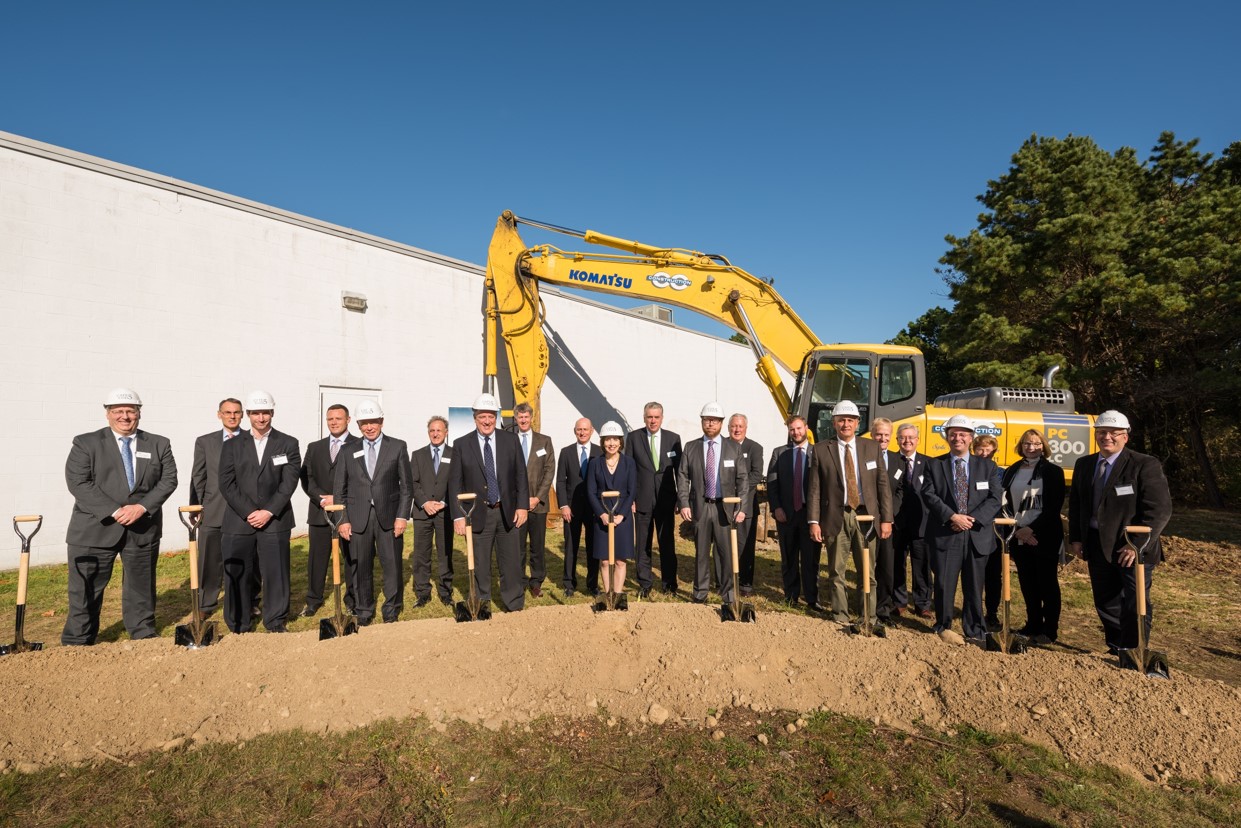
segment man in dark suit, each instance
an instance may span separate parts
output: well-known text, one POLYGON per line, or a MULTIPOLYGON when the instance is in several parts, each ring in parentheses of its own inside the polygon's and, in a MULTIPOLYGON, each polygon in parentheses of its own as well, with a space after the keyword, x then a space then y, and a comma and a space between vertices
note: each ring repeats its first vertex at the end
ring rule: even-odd
POLYGON ((586 589, 592 594, 598 591, 599 561, 594 558, 591 522, 594 518, 588 501, 586 479, 586 469, 589 459, 601 455, 600 446, 590 443, 594 428, 588 418, 579 418, 574 425, 575 442, 561 450, 558 460, 556 476, 556 493, 561 512, 565 545, 563 587, 566 597, 571 597, 577 589, 577 575, 576 568, 583 530, 585 530, 585 555, 587 563, 586 589))
POLYGON ((274 398, 269 392, 256 391, 247 396, 246 407, 251 429, 226 442, 221 449, 219 474, 220 490, 228 506, 223 522, 221 549, 225 575, 225 623, 233 633, 252 630, 252 597, 250 587, 256 568, 261 576, 263 600, 263 624, 269 632, 285 632, 290 598, 290 535, 295 522, 290 500, 297 487, 301 465, 298 440, 273 428, 274 398))
POLYGON ((529 492, 529 519, 519 530, 519 545, 522 551, 524 574, 527 556, 529 561, 529 576, 528 587, 532 597, 540 598, 542 584, 546 577, 545 555, 547 520, 551 488, 555 479, 556 459, 552 442, 548 436, 533 430, 533 408, 523 401, 514 407, 515 433, 521 444, 524 459, 526 463, 529 492))
POLYGON ((220 552, 221 529, 227 505, 220 494, 218 478, 219 457, 223 443, 239 434, 242 409, 240 401, 234 398, 226 398, 219 403, 217 416, 223 426, 199 437, 195 440, 190 495, 190 505, 202 505, 201 521, 198 531, 200 608, 205 617, 216 611, 223 586, 223 571, 220 552))
POLYGON ((898 457, 894 458, 900 466, 891 472, 901 485, 902 495, 895 512, 893 536, 893 599, 897 610, 912 603, 911 612, 917 612, 922 618, 933 618, 933 577, 930 554, 925 540, 927 517, 921 493, 921 487, 929 457, 917 451, 920 438, 919 426, 906 422, 897 428, 898 457), (906 559, 912 574, 912 595, 906 589, 906 559))
POLYGON ((359 625, 370 625, 375 613, 374 563, 377 556, 383 571, 385 601, 381 607, 384 623, 396 623, 403 608, 403 561, 404 535, 413 500, 409 454, 406 442, 383 433, 384 413, 377 402, 365 399, 355 410, 362 439, 354 451, 338 463, 334 475, 334 501, 345 506, 339 529, 340 537, 350 542, 350 556, 354 565, 354 606, 359 625))
POLYGON ((431 567, 433 556, 438 558, 438 578, 436 589, 441 604, 452 604, 453 576, 451 533, 451 514, 448 508, 448 488, 453 459, 452 447, 446 444, 448 433, 448 420, 436 414, 427 423, 429 443, 411 454, 414 537, 412 563, 416 608, 429 602, 431 591, 431 567))
POLYGON ((75 437, 65 467, 66 484, 75 501, 65 538, 68 545, 68 612, 61 640, 64 645, 94 645, 98 636, 102 599, 118 553, 123 561, 122 618, 131 639, 155 638, 156 566, 162 529, 161 506, 177 488, 177 470, 168 439, 139 429, 142 401, 131 389, 118 388, 108 393, 104 403, 108 427, 75 437))
POLYGON ((763 447, 755 441, 747 437, 748 419, 745 414, 737 413, 730 416, 728 424, 729 437, 741 447, 742 461, 746 464, 750 498, 742 507, 747 518, 739 528, 739 567, 740 589, 743 596, 753 596, 758 505, 758 487, 765 475, 763 447))
MULTIPOLYGON (((812 538, 828 545, 830 606, 833 618, 837 623, 849 624, 850 617, 845 580, 850 552, 856 569, 860 574, 864 535, 856 518, 860 514, 874 515, 874 533, 868 546, 871 561, 867 615, 875 619, 876 585, 874 560, 875 540, 890 537, 893 517, 890 488, 883 470, 879 446, 872 440, 858 440, 857 433, 860 415, 855 402, 844 400, 835 405, 832 419, 837 438, 816 444, 809 494, 808 521, 812 538)), ((822 609, 814 605, 807 605, 811 609, 822 609)))
POLYGON ((678 503, 682 520, 693 522, 696 546, 696 571, 692 601, 705 604, 710 584, 712 551, 714 545, 715 574, 724 604, 732 602, 734 588, 731 555, 731 526, 734 521, 739 525, 745 521, 745 505, 750 502, 748 468, 741 455, 741 448, 737 443, 721 436, 724 413, 719 403, 712 402, 705 405, 700 414, 703 436, 689 444, 677 470, 678 503), (735 514, 722 502, 724 497, 739 497, 741 502, 735 514))
POLYGON ((682 452, 679 434, 662 429, 663 407, 659 402, 648 402, 644 408, 645 428, 633 431, 626 439, 624 450, 637 464, 637 493, 634 507, 636 575, 641 597, 647 597, 653 584, 652 561, 653 553, 652 538, 657 539, 660 555, 661 579, 665 593, 676 594, 678 587, 675 542, 675 520, 678 498, 677 470, 682 452))
POLYGON ((811 538, 807 521, 807 507, 812 455, 805 418, 795 415, 788 420, 789 444, 774 451, 767 475, 768 501, 776 521, 781 557, 781 571, 786 604, 795 605, 804 592, 807 602, 815 605, 818 601, 817 581, 822 546, 811 538))
POLYGON ((529 489, 519 440, 510 432, 495 429, 500 406, 494 395, 483 393, 472 405, 476 429, 453 442, 454 461, 449 487, 449 506, 454 517, 454 532, 464 537, 466 530, 465 513, 456 497, 463 493, 475 493, 472 517, 475 559, 475 581, 480 602, 489 602, 491 595, 491 560, 494 546, 500 577, 501 600, 507 611, 519 611, 524 608, 525 585, 517 531, 528 519, 529 489))
POLYGON ((935 622, 934 631, 946 642, 959 644, 963 639, 952 630, 953 612, 958 579, 962 588, 962 627, 966 641, 985 648, 986 630, 983 611, 982 594, 987 559, 997 545, 992 523, 1001 510, 1001 477, 995 462, 970 454, 970 447, 974 434, 972 421, 963 415, 954 415, 943 425, 950 452, 927 463, 921 494, 927 510, 927 536, 933 557, 935 622))
MULTIPOLYGON (((892 614, 899 616, 901 608, 905 604, 904 573, 903 561, 899 572, 901 601, 896 601, 896 581, 898 573, 895 567, 894 537, 878 538, 874 565, 877 587, 876 616, 881 623, 890 623, 892 614)), ((881 463, 891 491, 893 516, 899 514, 903 497, 902 468, 899 453, 887 450, 892 437, 892 421, 886 418, 876 418, 871 424, 871 437, 879 445, 881 463)))
POLYGON ((1099 451, 1075 462, 1069 513, 1069 539, 1072 551, 1087 560, 1096 610, 1104 629, 1106 645, 1112 653, 1138 645, 1136 597, 1136 550, 1128 543, 1123 528, 1129 524, 1151 527, 1150 539, 1145 552, 1146 631, 1148 636, 1153 615, 1150 598, 1153 571, 1162 558, 1160 536, 1171 515, 1171 498, 1167 481, 1158 459, 1127 449, 1130 425, 1126 416, 1117 411, 1105 411, 1096 418, 1094 432, 1099 451))
MULTIPOLYGON (((307 586, 304 606, 299 617, 310 617, 316 614, 323 604, 326 581, 331 555, 331 527, 324 508, 335 503, 333 492, 335 471, 338 463, 358 449, 361 440, 348 431, 350 420, 348 407, 335 403, 326 410, 325 420, 329 435, 308 444, 300 471, 301 487, 309 498, 308 513, 309 545, 307 564, 307 586)), ((352 567, 346 565, 349 572, 345 580, 344 606, 352 615, 354 611, 353 576, 352 567)), ((341 560, 349 563, 353 560, 349 552, 348 541, 340 539, 341 560)))

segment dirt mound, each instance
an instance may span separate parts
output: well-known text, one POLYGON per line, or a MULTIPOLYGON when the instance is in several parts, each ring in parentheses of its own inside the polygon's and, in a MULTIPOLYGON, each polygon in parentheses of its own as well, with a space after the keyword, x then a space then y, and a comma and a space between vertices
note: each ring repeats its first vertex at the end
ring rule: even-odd
POLYGON ((5 658, 0 671, 0 767, 22 769, 51 763, 119 760, 136 753, 216 741, 241 741, 260 733, 298 728, 313 732, 353 728, 379 719, 422 714, 437 724, 454 718, 493 727, 543 716, 607 713, 651 724, 651 718, 701 725, 710 711, 735 706, 761 711, 829 709, 905 729, 918 722, 946 731, 964 722, 996 732, 1010 732, 1057 749, 1074 761, 1102 761, 1155 780, 1169 773, 1234 782, 1241 780, 1241 690, 1177 673, 1172 681, 1153 680, 1114 668, 1114 659, 1038 651, 1010 657, 947 645, 925 632, 895 628, 886 640, 850 638, 831 623, 794 614, 764 614, 757 624, 726 624, 707 606, 640 603, 626 613, 593 614, 584 606, 539 608, 467 625, 440 618, 369 627, 349 638, 318 642, 316 634, 228 636, 215 646, 190 653, 165 639, 53 650, 5 658))

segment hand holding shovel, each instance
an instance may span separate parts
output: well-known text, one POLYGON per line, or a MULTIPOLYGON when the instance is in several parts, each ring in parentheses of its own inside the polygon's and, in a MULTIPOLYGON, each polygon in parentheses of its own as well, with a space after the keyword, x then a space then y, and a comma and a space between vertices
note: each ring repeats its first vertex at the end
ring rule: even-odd
POLYGON ((346 507, 342 504, 330 504, 323 507, 325 516, 332 528, 331 542, 333 569, 333 585, 335 612, 332 618, 321 619, 319 639, 323 640, 357 634, 359 630, 356 617, 345 614, 342 601, 342 590, 339 525, 341 514, 346 507))
POLYGON ((205 622, 201 610, 197 532, 201 523, 203 507, 199 504, 179 507, 179 518, 188 531, 188 546, 191 600, 191 612, 190 623, 178 625, 175 629, 175 644, 193 650, 215 643, 217 635, 215 622, 205 622))
POLYGON ((30 543, 41 527, 43 519, 41 515, 20 515, 13 518, 14 532, 21 538, 22 544, 19 563, 18 585, 16 599, 15 640, 12 645, 0 645, 0 656, 30 651, 39 651, 43 649, 42 642, 27 642, 24 638, 24 627, 30 551, 30 543), (37 523, 28 536, 22 532, 21 523, 37 523))
POLYGON ((1016 532, 1017 519, 1005 516, 996 518, 993 525, 993 530, 1000 543, 1002 585, 1001 590, 1002 613, 1001 618, 1001 629, 997 632, 987 632, 986 650, 1012 654, 1020 654, 1028 651, 1029 643, 1027 637, 1012 632, 1010 624, 1011 602, 1011 579, 1009 545, 1016 532))
POLYGON ((1151 540, 1151 527, 1131 525, 1124 528, 1127 543, 1136 550, 1135 569, 1137 628, 1138 645, 1136 649, 1119 649, 1119 658, 1122 668, 1138 670, 1153 678, 1170 679, 1170 674, 1166 654, 1148 649, 1146 586, 1145 581, 1145 551, 1151 540), (1141 539, 1140 545, 1135 540, 1135 536, 1141 539))

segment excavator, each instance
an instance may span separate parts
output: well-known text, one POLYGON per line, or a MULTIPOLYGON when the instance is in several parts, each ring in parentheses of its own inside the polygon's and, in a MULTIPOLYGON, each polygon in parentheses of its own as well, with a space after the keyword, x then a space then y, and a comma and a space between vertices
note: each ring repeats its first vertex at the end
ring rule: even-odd
POLYGON ((963 413, 979 424, 977 433, 995 435, 1000 447, 994 459, 1003 466, 1017 461, 1010 438, 1032 427, 1043 433, 1055 461, 1070 473, 1076 458, 1093 452, 1093 416, 1076 413, 1072 391, 1050 387, 1056 368, 1045 374, 1042 388, 981 388, 938 397, 931 406, 926 403, 925 362, 917 348, 885 344, 824 344, 768 282, 732 264, 724 256, 650 245, 588 230, 580 231, 520 217, 507 210, 497 219, 486 262, 485 369, 488 391, 498 394, 498 340, 504 340, 515 403, 527 402, 533 407, 538 428, 540 392, 549 368, 549 350, 543 330, 545 308, 538 291, 541 283, 642 299, 693 311, 715 320, 745 337, 755 357, 757 374, 771 393, 782 420, 794 414, 804 417, 814 440, 832 436, 831 412, 841 400, 852 400, 862 413, 858 431, 866 434, 876 417, 920 426, 920 450, 933 456, 949 450, 941 426, 951 416, 963 413), (613 251, 572 252, 550 245, 526 246, 517 229, 520 224, 570 236, 613 251), (796 380, 790 395, 777 365, 796 380))

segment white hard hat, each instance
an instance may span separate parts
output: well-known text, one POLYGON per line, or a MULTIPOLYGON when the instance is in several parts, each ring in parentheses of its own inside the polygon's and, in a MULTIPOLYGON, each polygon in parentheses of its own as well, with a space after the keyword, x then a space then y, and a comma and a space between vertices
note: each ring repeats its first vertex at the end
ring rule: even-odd
POLYGON ((481 393, 474 401, 471 407, 476 412, 482 411, 498 414, 501 408, 499 401, 495 396, 489 393, 481 393))
POLYGON ((1094 428, 1125 429, 1127 430, 1131 428, 1128 418, 1120 412, 1115 410, 1108 410, 1098 415, 1094 424, 1094 428))
POLYGON ((860 413, 858 407, 853 401, 847 400, 842 400, 835 405, 832 414, 833 417, 841 417, 845 416, 849 417, 860 418, 860 413))
POLYGON ((967 430, 971 432, 975 432, 975 425, 970 418, 961 414, 950 417, 944 424, 943 429, 945 435, 949 429, 955 428, 967 430))
POLYGON ((373 400, 367 399, 359 403, 354 413, 355 418, 360 421, 365 420, 370 420, 383 419, 384 415, 383 411, 379 404, 373 400))
POLYGON ((619 437, 623 439, 625 435, 624 431, 621 425, 614 421, 609 421, 601 426, 599 433, 600 438, 611 437, 619 437))
POLYGON ((251 391, 246 399, 246 411, 270 411, 274 410, 274 397, 270 392, 262 391, 251 391))
POLYGON ((703 407, 700 413, 700 417, 705 418, 712 418, 723 419, 725 415, 722 406, 717 402, 710 402, 703 407))
POLYGON ((125 388, 114 388, 107 394, 103 403, 105 407, 117 405, 128 405, 141 407, 142 402, 139 396, 135 391, 125 388))

